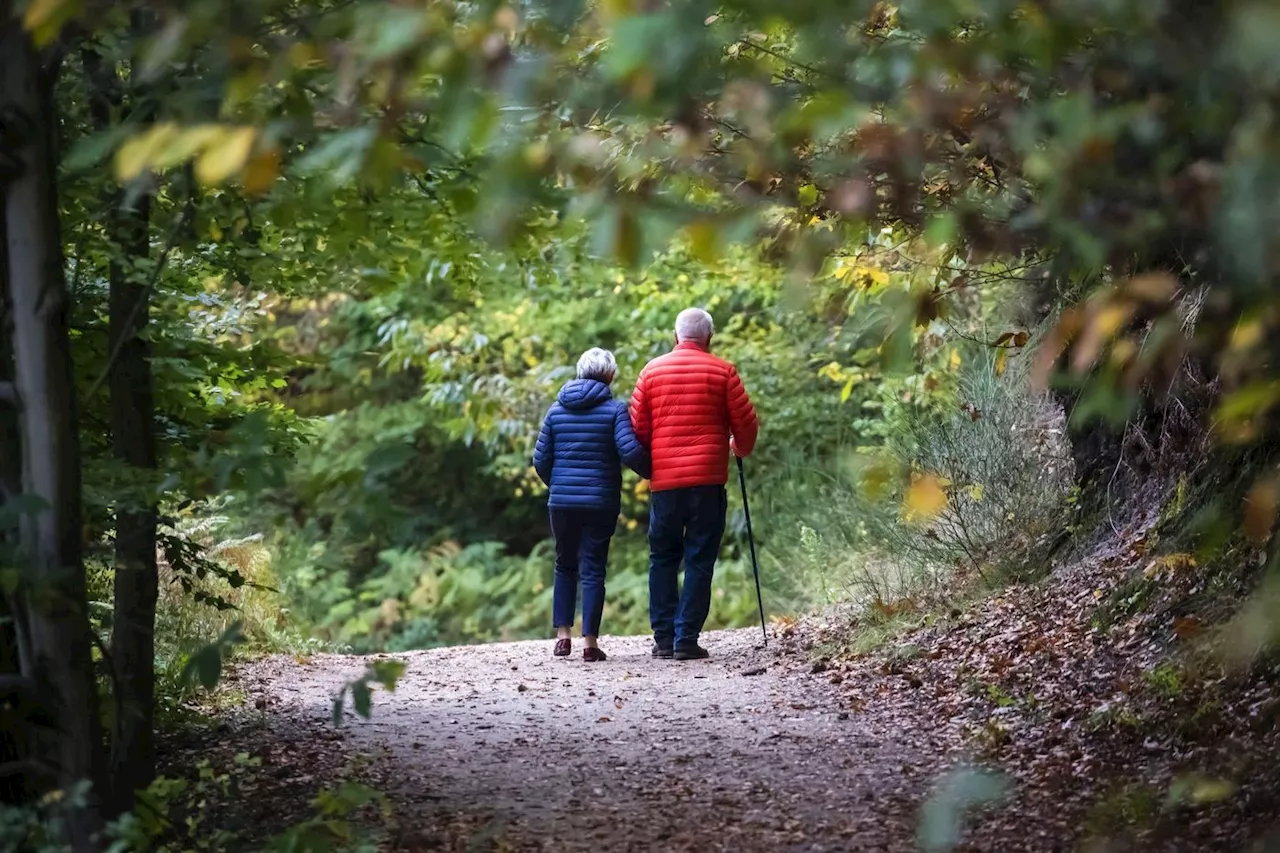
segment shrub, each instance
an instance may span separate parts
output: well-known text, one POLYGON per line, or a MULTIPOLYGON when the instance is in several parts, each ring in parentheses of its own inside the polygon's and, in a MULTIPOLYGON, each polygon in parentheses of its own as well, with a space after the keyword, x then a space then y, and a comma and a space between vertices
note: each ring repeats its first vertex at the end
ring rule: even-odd
POLYGON ((893 424, 880 444, 849 451, 827 465, 791 459, 769 508, 780 531, 768 552, 771 568, 792 578, 792 588, 811 591, 810 604, 833 604, 848 600, 860 614, 891 618, 910 611, 924 599, 944 594, 956 573, 994 579, 994 573, 1007 572, 1019 577, 1033 563, 1038 550, 1062 524, 1074 474, 1064 434, 1064 413, 1047 396, 1031 393, 1024 374, 1012 368, 997 376, 994 358, 961 373, 950 393, 925 399, 889 382, 875 407, 881 423, 893 424), (927 518, 911 518, 904 504, 911 477, 932 477, 946 500, 927 518))
POLYGON ((1061 409, 1047 395, 1032 393, 1022 372, 1008 372, 998 377, 991 362, 963 375, 958 388, 961 404, 947 415, 909 419, 907 431, 890 445, 893 453, 916 473, 934 478, 945 490, 946 502, 935 516, 921 524, 896 525, 896 544, 901 551, 930 564, 971 570, 985 576, 990 567, 1021 573, 1047 535, 1060 529, 1067 498, 1073 483, 1074 469, 1065 436, 1065 418, 1061 409))

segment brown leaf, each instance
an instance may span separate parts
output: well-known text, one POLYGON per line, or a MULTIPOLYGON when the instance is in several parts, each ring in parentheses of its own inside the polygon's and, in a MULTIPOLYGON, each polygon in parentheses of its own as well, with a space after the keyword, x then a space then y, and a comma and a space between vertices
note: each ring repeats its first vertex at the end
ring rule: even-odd
POLYGON ((1128 281, 1125 286, 1125 290, 1131 295, 1142 301, 1153 303, 1166 303, 1173 299, 1178 289, 1178 282, 1172 275, 1166 272, 1151 272, 1136 276, 1128 281))
POLYGON ((1203 633, 1204 628, 1200 620, 1194 616, 1176 617, 1173 622, 1173 628, 1176 638, 1183 640, 1189 640, 1203 633))
POLYGON ((1117 300, 1102 305, 1091 311, 1081 335, 1074 349, 1071 361, 1072 369, 1078 373, 1085 371, 1094 363, 1103 346, 1115 337, 1116 333, 1128 323, 1135 313, 1136 305, 1126 300, 1117 300))
POLYGON ((252 196, 258 196, 266 193, 275 181, 280 172, 281 159, 279 149, 274 146, 260 152, 252 157, 245 168, 242 180, 245 193, 252 196))
POLYGON ((1280 484, 1274 476, 1259 481, 1251 489, 1245 500, 1244 511, 1244 526, 1246 534, 1255 543, 1262 544, 1269 540, 1276 519, 1278 502, 1280 504, 1280 484))
POLYGON ((1074 308, 1067 311, 1049 333, 1039 347, 1031 372, 1031 383, 1034 390, 1043 391, 1047 387, 1049 375, 1066 347, 1079 331, 1082 324, 1083 317, 1079 308, 1074 308))
POLYGON ((865 180, 861 179, 850 179, 837 186, 828 197, 828 202, 833 210, 847 216, 859 216, 867 214, 872 208, 874 204, 874 194, 865 180))

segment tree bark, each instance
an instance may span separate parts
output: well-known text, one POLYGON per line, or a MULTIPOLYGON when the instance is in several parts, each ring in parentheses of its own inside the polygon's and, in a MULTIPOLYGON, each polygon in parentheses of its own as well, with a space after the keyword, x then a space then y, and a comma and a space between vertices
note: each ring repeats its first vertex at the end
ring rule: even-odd
POLYGON ((14 14, 12 0, 0 0, 0 114, 5 120, 6 152, 16 166, 16 174, 4 187, 6 241, 13 324, 14 371, 22 442, 23 492, 40 497, 49 506, 22 522, 20 538, 30 573, 24 615, 30 635, 30 647, 22 661, 22 673, 36 680, 53 716, 54 729, 40 729, 40 754, 56 767, 58 784, 65 787, 86 780, 93 785, 87 802, 68 806, 66 829, 73 850, 96 851, 102 822, 98 799, 102 792, 104 756, 92 659, 81 540, 80 462, 68 324, 68 302, 62 264, 56 193, 56 143, 52 72, 42 68, 40 55, 14 14))
MULTIPOLYGON (((13 496, 21 491, 21 463, 17 400, 0 399, 0 508, 13 496)), ((12 352, 12 325, 9 306, 7 254, 5 250, 5 220, 3 206, 0 206, 0 386, 12 387, 13 375, 12 352)), ((21 666, 15 603, 10 595, 0 595, 0 680, 20 674, 21 666)), ((0 707, 0 764, 26 760, 31 757, 30 729, 28 721, 20 719, 15 709, 7 712, 0 707), (8 726, 3 724, 6 713, 11 715, 8 726)), ((0 778, 0 803, 19 805, 28 803, 34 792, 24 776, 0 778)), ((8 551, 16 544, 6 530, 0 530, 0 551, 8 551)))
MULTIPOLYGON (((155 775, 154 711, 155 699, 155 624, 158 589, 156 542, 158 513, 147 475, 157 468, 150 346, 145 334, 149 320, 149 283, 139 264, 149 255, 150 194, 143 194, 129 204, 124 193, 113 189, 107 200, 106 234, 112 246, 109 270, 109 347, 108 380, 113 451, 118 459, 135 472, 132 481, 145 483, 141 488, 122 491, 116 505, 114 628, 111 642, 118 720, 110 755, 111 811, 121 814, 132 809, 135 792, 149 786, 155 775)), ((112 115, 127 103, 113 64, 105 63, 100 56, 87 50, 84 55, 91 97, 90 108, 97 131, 104 132, 111 127, 112 115)), ((129 109, 136 114, 138 92, 131 86, 129 109)), ((135 17, 132 30, 139 36, 143 23, 135 17)))

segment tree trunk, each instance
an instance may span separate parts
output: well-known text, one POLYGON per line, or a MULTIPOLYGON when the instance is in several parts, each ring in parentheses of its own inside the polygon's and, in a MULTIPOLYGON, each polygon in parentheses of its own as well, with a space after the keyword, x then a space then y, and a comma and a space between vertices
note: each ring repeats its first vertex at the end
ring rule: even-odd
POLYGON ((67 836, 74 850, 99 850, 96 836, 102 825, 98 798, 102 792, 104 756, 92 659, 81 540, 80 464, 68 326, 68 303, 62 264, 56 196, 55 121, 51 73, 41 67, 41 57, 13 13, 11 0, 0 0, 0 113, 5 119, 5 153, 16 165, 16 174, 4 188, 5 223, 13 326, 14 373, 22 442, 23 492, 41 498, 48 506, 22 522, 21 542, 30 572, 25 616, 31 645, 22 662, 23 673, 37 680, 51 710, 56 728, 42 731, 40 755, 55 765, 59 784, 64 787, 86 780, 94 785, 84 805, 68 805, 67 836))
MULTIPOLYGON (((21 492, 21 464, 17 400, 0 400, 0 509, 13 496, 21 492)), ((8 291, 8 268, 4 237, 4 208, 0 204, 0 387, 13 389, 12 330, 8 291)), ((0 765, 28 760, 31 756, 30 722, 21 716, 14 701, 7 708, 0 699, 0 765)), ((0 677, 18 675, 21 668, 15 600, 8 594, 0 596, 0 677)), ((35 790, 22 775, 0 778, 0 803, 19 805, 29 802, 35 790)), ((0 552, 7 552, 17 544, 6 528, 0 531, 0 552)))
MULTIPOLYGON (((156 468, 150 346, 144 335, 149 321, 149 286, 142 261, 149 255, 150 196, 144 194, 127 207, 124 192, 111 190, 105 231, 112 246, 109 273, 109 381, 112 439, 115 456, 136 473, 131 481, 145 483, 140 489, 123 491, 116 503, 114 626, 111 644, 118 718, 110 759, 113 812, 122 813, 131 810, 135 792, 147 787, 154 778, 155 624, 158 589, 156 549, 157 511, 148 474, 156 468)), ((90 107, 98 132, 110 128, 113 113, 124 101, 113 65, 107 66, 97 54, 84 53, 92 97, 90 107)), ((140 21, 134 20, 134 32, 138 35, 140 21)))

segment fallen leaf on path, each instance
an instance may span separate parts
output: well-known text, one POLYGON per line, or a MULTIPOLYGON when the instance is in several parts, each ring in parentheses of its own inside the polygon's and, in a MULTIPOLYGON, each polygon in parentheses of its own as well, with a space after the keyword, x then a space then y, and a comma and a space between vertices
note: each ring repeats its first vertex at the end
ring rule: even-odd
POLYGON ((1199 619, 1193 616, 1176 617, 1173 622, 1173 629, 1176 636, 1180 639, 1191 639, 1199 635, 1203 632, 1203 625, 1199 619))

